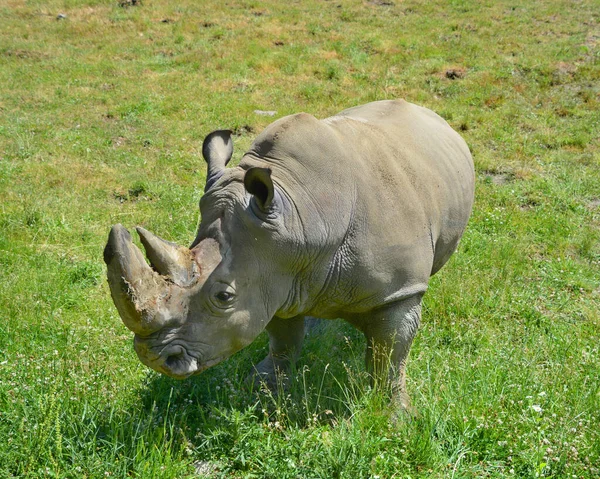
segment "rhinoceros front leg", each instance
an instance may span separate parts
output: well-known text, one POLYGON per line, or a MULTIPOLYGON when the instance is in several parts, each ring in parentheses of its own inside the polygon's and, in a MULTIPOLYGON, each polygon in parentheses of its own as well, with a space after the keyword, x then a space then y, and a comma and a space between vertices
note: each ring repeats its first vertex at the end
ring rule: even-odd
POLYGON ((391 386, 392 400, 401 408, 408 411, 412 411, 409 395, 406 390, 405 367, 411 345, 420 323, 422 295, 416 295, 397 303, 375 311, 359 325, 367 338, 366 366, 371 376, 372 383, 376 386, 391 386))
POLYGON ((296 361, 300 353, 304 339, 305 331, 304 316, 298 316, 293 318, 285 319, 275 317, 270 321, 266 328, 269 336, 269 353, 263 360, 254 367, 254 371, 250 377, 256 386, 260 386, 263 382, 270 390, 276 390, 279 376, 289 373, 290 368, 296 361))

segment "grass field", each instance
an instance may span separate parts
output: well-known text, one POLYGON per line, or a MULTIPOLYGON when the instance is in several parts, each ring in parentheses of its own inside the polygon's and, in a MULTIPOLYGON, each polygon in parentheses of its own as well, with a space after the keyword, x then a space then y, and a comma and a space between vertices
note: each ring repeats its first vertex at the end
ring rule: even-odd
POLYGON ((288 0, 169 1, 149 0, 128 7, 112 0, 2 0, 0 7, 0 477, 113 478, 257 477, 284 478, 600 478, 600 10, 596 0, 560 1, 288 0), (364 339, 342 321, 327 322, 308 340, 290 391, 277 397, 247 393, 241 384, 252 363, 265 355, 266 337, 199 377, 179 383, 144 368, 132 350, 132 336, 118 318, 106 284, 102 250, 111 224, 142 225, 167 239, 189 245, 198 225, 198 203, 205 181, 205 166, 200 154, 203 137, 215 128, 234 129, 237 161, 259 131, 274 119, 253 111, 273 109, 278 117, 304 110, 322 118, 350 106, 387 98, 404 98, 435 110, 463 135, 473 152, 477 174, 476 204, 470 225, 455 257, 432 281, 425 302, 422 327, 410 355, 408 386, 419 415, 411 420, 392 421, 385 399, 369 389, 363 366, 364 339))

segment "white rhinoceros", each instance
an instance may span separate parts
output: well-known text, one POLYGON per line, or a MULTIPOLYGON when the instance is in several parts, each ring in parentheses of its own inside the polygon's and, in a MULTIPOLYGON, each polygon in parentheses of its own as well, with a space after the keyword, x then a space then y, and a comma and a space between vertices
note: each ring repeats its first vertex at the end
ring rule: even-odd
POLYGON ((431 276, 445 264, 457 246, 471 212, 474 193, 473 161, 465 141, 440 117, 429 110, 404 101, 381 101, 345 110, 322 121, 304 113, 284 117, 265 128, 236 167, 225 169, 233 150, 229 131, 214 131, 204 141, 203 154, 208 164, 207 186, 200 202, 201 221, 195 241, 189 249, 160 239, 142 228, 138 228, 151 268, 123 225, 113 226, 104 254, 112 298, 126 326, 135 333, 134 347, 143 364, 177 379, 203 372, 252 342, 266 328, 270 341, 269 354, 255 369, 269 385, 274 383, 278 371, 287 369, 298 356, 304 337, 304 317, 343 318, 363 332, 367 339, 367 364, 371 371, 390 373, 396 401, 407 408, 404 375, 405 362, 420 321, 421 302, 431 276))

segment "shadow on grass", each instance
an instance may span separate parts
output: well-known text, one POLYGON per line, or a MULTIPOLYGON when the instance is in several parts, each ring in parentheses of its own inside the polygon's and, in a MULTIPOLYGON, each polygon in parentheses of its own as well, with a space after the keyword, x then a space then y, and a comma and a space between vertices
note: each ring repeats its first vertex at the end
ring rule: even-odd
POLYGON ((357 377, 363 374, 364 339, 360 333, 341 321, 324 321, 317 324, 307 336, 301 358, 291 373, 288 387, 280 387, 276 393, 270 394, 264 390, 260 391, 245 382, 255 364, 262 360, 268 349, 266 334, 261 335, 253 344, 220 364, 197 376, 180 381, 152 372, 148 373, 146 380, 139 390, 141 405, 145 411, 185 411, 189 421, 192 411, 212 411, 216 413, 234 410, 242 411, 260 406, 262 411, 271 402, 275 407, 292 406, 317 407, 317 402, 334 402, 343 403, 349 400, 347 388, 357 387, 364 377, 357 377))
POLYGON ((97 426, 97 439, 109 455, 128 465, 127 470, 140 471, 139 461, 148 461, 148 450, 160 451, 180 460, 186 456, 193 458, 235 457, 240 438, 260 443, 264 435, 290 428, 301 429, 321 424, 336 424, 351 417, 353 407, 363 394, 367 383, 363 368, 364 342, 362 335, 342 321, 319 325, 306 339, 304 350, 287 388, 280 388, 277 394, 254 390, 244 383, 253 365, 262 359, 267 350, 267 335, 261 335, 253 344, 222 363, 195 377, 180 382, 150 371, 127 403, 100 414, 97 426))

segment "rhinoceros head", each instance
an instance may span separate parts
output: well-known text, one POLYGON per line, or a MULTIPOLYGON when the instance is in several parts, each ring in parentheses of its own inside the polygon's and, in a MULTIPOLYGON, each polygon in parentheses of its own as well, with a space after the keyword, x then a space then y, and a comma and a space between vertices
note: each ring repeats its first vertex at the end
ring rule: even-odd
POLYGON ((266 240, 265 235, 277 230, 283 221, 279 213, 281 196, 271 181, 270 170, 258 167, 224 169, 234 150, 228 131, 217 131, 208 136, 203 144, 203 154, 208 164, 207 189, 200 203, 202 220, 195 240, 190 249, 161 239, 141 227, 136 228, 150 264, 134 243, 127 229, 118 224, 112 227, 104 254, 112 298, 125 325, 135 333, 134 346, 141 361, 149 367, 172 377, 184 378, 202 371, 228 357, 254 340, 263 329, 285 299, 286 279, 278 274, 272 251, 257 246, 266 240), (263 288, 266 283, 276 287, 263 288))

